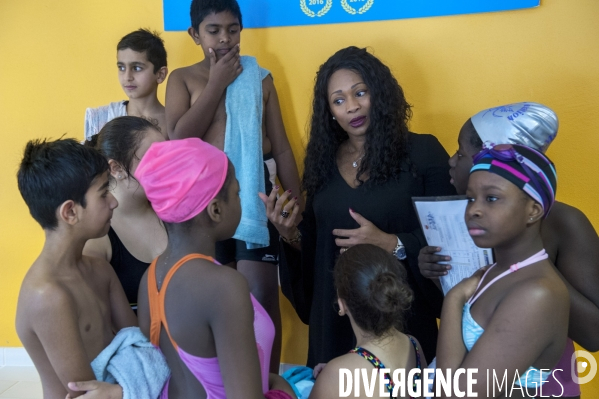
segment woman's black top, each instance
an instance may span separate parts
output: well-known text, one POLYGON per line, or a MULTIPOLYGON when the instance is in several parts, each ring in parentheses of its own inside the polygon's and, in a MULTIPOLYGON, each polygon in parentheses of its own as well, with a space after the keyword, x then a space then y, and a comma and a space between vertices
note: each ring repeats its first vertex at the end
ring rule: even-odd
POLYGON ((408 258, 404 261, 407 271, 407 280, 414 293, 414 301, 406 318, 406 333, 413 335, 419 340, 427 359, 433 359, 436 350, 437 332, 436 318, 440 315, 442 295, 435 285, 420 274, 417 259, 420 249, 426 245, 412 201, 414 196, 436 196, 455 195, 455 189, 450 183, 448 155, 437 139, 431 135, 410 133, 408 139, 408 155, 415 168, 416 176, 409 170, 402 172, 399 179, 391 179, 382 184, 375 185, 365 184, 356 188, 349 187, 336 167, 329 180, 316 194, 308 198, 302 222, 299 227, 302 234, 301 253, 282 241, 280 265, 282 291, 292 304, 301 320, 309 326, 309 348, 307 365, 311 367, 346 353, 356 345, 352 329, 348 317, 340 317, 334 307, 336 296, 332 272, 340 250, 335 243, 334 229, 352 229, 360 227, 349 215, 349 208, 360 214, 384 232, 396 234, 405 246, 408 258))

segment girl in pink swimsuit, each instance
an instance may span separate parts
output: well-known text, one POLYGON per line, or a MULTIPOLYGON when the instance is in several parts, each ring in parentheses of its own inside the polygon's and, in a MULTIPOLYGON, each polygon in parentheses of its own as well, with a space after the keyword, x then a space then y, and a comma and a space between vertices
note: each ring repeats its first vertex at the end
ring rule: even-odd
POLYGON ((235 231, 241 215, 239 188, 233 167, 223 152, 197 138, 154 143, 142 159, 135 174, 157 214, 166 226, 169 238, 165 252, 154 261, 142 279, 138 297, 138 316, 141 329, 164 354, 171 369, 171 378, 163 390, 161 398, 205 398, 214 399, 239 397, 250 398, 293 398, 293 391, 281 377, 268 373, 271 349, 274 336, 274 326, 267 313, 250 294, 246 279, 235 270, 218 264, 214 260, 215 242, 230 238, 235 231))

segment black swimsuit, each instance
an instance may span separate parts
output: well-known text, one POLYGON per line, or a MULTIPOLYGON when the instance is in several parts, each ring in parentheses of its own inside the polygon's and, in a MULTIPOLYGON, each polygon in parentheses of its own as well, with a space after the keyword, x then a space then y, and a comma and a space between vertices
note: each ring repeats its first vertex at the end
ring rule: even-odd
POLYGON ((151 264, 143 262, 134 257, 126 248, 111 226, 108 233, 112 250, 112 255, 110 263, 115 271, 120 282, 123 287, 128 300, 133 310, 137 310, 137 298, 139 286, 143 275, 151 264))

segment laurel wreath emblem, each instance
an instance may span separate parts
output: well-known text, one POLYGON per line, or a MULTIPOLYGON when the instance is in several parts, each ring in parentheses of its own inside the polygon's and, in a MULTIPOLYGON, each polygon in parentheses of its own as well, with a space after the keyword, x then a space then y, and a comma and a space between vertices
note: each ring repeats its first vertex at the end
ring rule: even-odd
POLYGON ((306 4, 306 0, 300 0, 300 7, 301 9, 307 16, 312 17, 321 17, 325 15, 331 8, 333 3, 333 0, 326 0, 326 2, 324 6, 320 11, 316 12, 316 13, 309 8, 308 8, 306 4))
POLYGON ((361 7, 357 10, 348 4, 347 0, 342 0, 341 3, 342 8, 347 12, 352 15, 358 14, 362 14, 368 11, 372 6, 374 2, 374 0, 369 0, 361 7))

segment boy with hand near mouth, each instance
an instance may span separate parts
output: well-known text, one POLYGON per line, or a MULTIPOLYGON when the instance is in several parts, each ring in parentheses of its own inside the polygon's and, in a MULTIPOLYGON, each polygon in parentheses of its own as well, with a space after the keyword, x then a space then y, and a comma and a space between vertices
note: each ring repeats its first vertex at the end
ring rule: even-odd
MULTIPOLYGON (((278 232, 267 220, 265 208, 258 196, 259 191, 271 193, 277 173, 282 185, 296 196, 300 196, 299 174, 285 130, 273 78, 267 70, 260 68, 253 57, 240 56, 240 33, 243 27, 240 8, 236 0, 193 0, 191 6, 191 26, 188 32, 196 44, 202 47, 204 59, 196 64, 173 71, 169 80, 166 93, 166 120, 169 139, 199 138, 224 151, 235 167, 241 190, 242 220, 233 238, 217 243, 216 258, 221 263, 233 266, 247 278, 252 293, 272 318, 277 330, 273 351, 270 372, 278 372, 280 352, 281 326, 278 298, 278 232)), ((303 211, 303 199, 297 201, 303 211)))
POLYGON ((157 88, 166 78, 168 72, 167 65, 167 55, 163 40, 154 32, 144 29, 140 29, 124 36, 117 45, 117 66, 119 73, 119 82, 129 100, 114 102, 105 106, 87 109, 85 117, 85 140, 98 133, 107 122, 119 116, 139 116, 150 120, 157 125, 166 138, 166 129, 165 108, 159 101, 157 97, 157 88))

